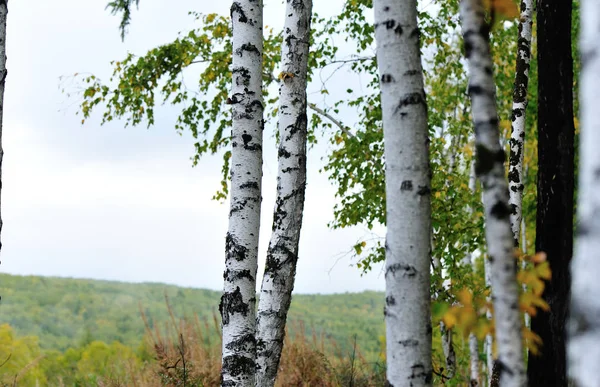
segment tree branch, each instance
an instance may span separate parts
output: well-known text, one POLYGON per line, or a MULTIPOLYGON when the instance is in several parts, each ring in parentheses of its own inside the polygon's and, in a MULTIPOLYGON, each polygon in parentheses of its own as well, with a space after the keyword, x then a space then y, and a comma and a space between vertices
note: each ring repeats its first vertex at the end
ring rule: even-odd
POLYGON ((325 65, 324 67, 326 67, 335 64, 346 64, 350 63, 368 61, 375 60, 375 56, 368 56, 364 57, 357 57, 350 59, 343 59, 333 60, 325 65))
POLYGON ((322 109, 318 107, 314 104, 312 103, 308 103, 308 107, 314 111, 318 114, 326 118, 343 131, 348 137, 353 138, 356 136, 350 132, 348 127, 343 125, 341 122, 322 109))
POLYGON ((112 15, 116 15, 122 13, 121 23, 119 27, 121 35, 123 41, 127 31, 127 27, 130 23, 131 17, 131 9, 134 3, 137 9, 139 6, 139 0, 114 0, 107 3, 106 9, 110 9, 112 15))

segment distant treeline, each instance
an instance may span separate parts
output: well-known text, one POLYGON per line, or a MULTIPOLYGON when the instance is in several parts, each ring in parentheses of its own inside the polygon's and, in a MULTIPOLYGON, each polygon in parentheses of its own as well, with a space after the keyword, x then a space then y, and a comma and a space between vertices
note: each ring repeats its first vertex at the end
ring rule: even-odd
MULTIPOLYGON (((65 351, 70 348, 82 348, 95 341, 107 343, 118 342, 135 350, 142 343, 145 333, 143 313, 150 328, 162 328, 171 321, 166 302, 167 297, 175 320, 199 318, 210 322, 217 316, 220 292, 153 283, 134 284, 108 281, 0 274, 0 324, 9 324, 17 337, 33 336, 38 338, 41 350, 65 351)), ((291 308, 289 328, 292 333, 302 327, 306 334, 336 343, 337 350, 347 353, 352 350, 354 339, 364 356, 376 359, 380 354, 384 332, 383 307, 383 294, 378 292, 363 292, 328 295, 294 295, 291 308)))

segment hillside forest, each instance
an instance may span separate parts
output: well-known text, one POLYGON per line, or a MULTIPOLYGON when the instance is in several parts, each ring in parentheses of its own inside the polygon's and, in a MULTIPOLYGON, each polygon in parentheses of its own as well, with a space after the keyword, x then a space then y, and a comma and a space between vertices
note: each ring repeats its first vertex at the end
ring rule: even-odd
MULTIPOLYGON (((105 60, 113 75, 108 78, 76 72, 63 92, 74 103, 83 126, 93 119, 152 129, 165 104, 177 108, 173 134, 192 134, 192 165, 214 155, 221 159, 221 181, 212 198, 228 208, 222 292, 168 286, 40 277, 0 276, 0 381, 6 385, 273 386, 600 386, 600 338, 600 226, 597 215, 600 211, 600 119, 596 113, 600 107, 600 3, 595 0, 348 0, 335 2, 333 14, 319 15, 322 4, 312 0, 285 0, 281 28, 275 28, 263 0, 233 0, 228 14, 189 12, 196 26, 149 50, 105 60), (307 165, 319 161, 336 194, 330 229, 362 227, 373 232, 361 239, 347 242, 358 270, 367 274, 380 264, 386 291, 324 295, 294 294, 308 191, 307 165), (263 208, 265 160, 269 138, 275 138, 277 159, 274 208, 263 208), (258 273, 260 235, 269 235, 264 270, 258 273), (272 225, 261 224, 261 213, 273 211, 272 225), (326 153, 318 160, 314 149, 325 144, 326 153)), ((145 0, 112 0, 105 7, 120 21, 118 32, 124 42, 145 0)), ((4 101, 7 1, 0 2, 0 108, 4 101)))

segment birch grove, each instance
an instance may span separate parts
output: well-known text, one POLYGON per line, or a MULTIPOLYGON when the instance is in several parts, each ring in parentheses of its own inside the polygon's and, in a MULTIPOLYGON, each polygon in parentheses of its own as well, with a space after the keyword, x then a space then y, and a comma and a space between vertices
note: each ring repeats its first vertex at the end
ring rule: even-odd
POLYGON ((461 0, 460 12, 465 49, 469 72, 469 93, 471 100, 477 152, 476 171, 483 188, 483 200, 485 213, 487 250, 491 277, 492 297, 494 306, 498 357, 497 361, 500 369, 500 387, 524 387, 527 383, 524 366, 523 349, 521 337, 522 320, 518 306, 519 291, 516 278, 513 235, 510 224, 510 210, 508 206, 508 187, 504 170, 505 153, 500 145, 495 86, 493 76, 488 31, 484 19, 484 10, 481 0, 461 0))
POLYGON ((415 0, 376 0, 373 4, 375 15, 375 33, 381 94, 381 104, 385 145, 386 209, 387 226, 385 279, 386 283, 385 315, 386 329, 387 379, 391 386, 430 386, 432 382, 431 345, 429 250, 431 229, 430 198, 430 175, 428 155, 428 131, 426 99, 423 84, 423 76, 419 46, 419 30, 417 24, 417 5, 415 0))
POLYGON ((310 34, 310 23, 312 12, 312 0, 287 0, 281 56, 282 62, 281 83, 279 93, 279 137, 277 193, 273 219, 273 230, 268 250, 258 309, 257 326, 257 358, 258 368, 256 385, 262 387, 274 386, 282 350, 287 315, 290 305, 295 276, 305 197, 306 177, 307 107, 307 74, 310 34))
POLYGON ((575 245, 575 253, 571 264, 572 282, 569 329, 568 355, 569 375, 577 387, 594 387, 600 385, 600 374, 597 369, 600 362, 600 262, 600 181, 600 153, 598 149, 600 142, 600 121, 598 114, 600 103, 600 35, 598 28, 600 24, 600 3, 594 0, 581 0, 581 25, 580 46, 582 57, 582 68, 580 82, 581 119, 578 211, 577 239, 575 245))
MULTIPOLYGON (((550 385, 563 370, 558 365, 562 325, 545 322, 541 356, 534 356, 537 330, 523 330, 523 310, 543 321, 547 307, 561 319, 570 290, 563 285, 570 272, 552 262, 528 261, 518 276, 514 248, 519 246, 519 231, 525 240, 525 221, 533 229, 532 217, 542 214, 536 225, 536 251, 547 249, 548 256, 567 259, 569 247, 568 179, 562 177, 575 174, 568 163, 569 109, 573 83, 564 64, 573 62, 567 45, 571 2, 536 0, 538 29, 533 40, 534 0, 522 0, 518 23, 513 22, 519 12, 513 0, 437 0, 419 13, 416 0, 342 0, 340 12, 324 18, 312 14, 313 0, 286 0, 283 32, 263 27, 263 0, 233 0, 230 16, 214 14, 196 15, 200 26, 141 56, 130 55, 115 66, 116 86, 110 88, 94 77, 85 78, 84 101, 81 106, 84 118, 100 103, 107 105, 103 121, 124 117, 134 125, 146 120, 153 125, 155 92, 182 109, 176 120, 177 131, 190 130, 195 140, 194 163, 204 154, 225 152, 222 187, 216 198, 230 198, 223 294, 220 306, 222 321, 222 386, 265 386, 296 384, 285 377, 290 362, 282 345, 295 282, 304 209, 307 168, 307 138, 327 144, 325 171, 337 192, 331 228, 363 226, 371 230, 387 226, 385 242, 373 232, 355 242, 353 254, 364 273, 385 259, 385 307, 386 377, 390 386, 484 383, 506 387, 550 385), (256 284, 261 198, 263 128, 272 124, 270 117, 278 117, 278 178, 272 230, 257 308, 256 284), (201 68, 193 95, 183 81, 183 70, 192 65, 201 68), (512 126, 508 166, 499 128, 512 126), (319 82, 307 102, 307 74, 321 74, 319 82), (533 153, 535 140, 526 128, 537 123, 539 151, 533 153), (528 85, 539 85, 539 101, 528 95, 528 85), (535 272, 540 265, 550 263, 554 275, 535 272), (462 333, 469 338, 454 348, 453 338, 462 333), (523 335, 530 350, 528 362, 524 361, 523 335), (432 334, 439 335, 442 344, 432 349, 432 334), (558 357, 539 361, 556 347, 558 357), (473 122, 469 118, 466 92, 470 96, 473 122), (475 188, 476 175, 482 183, 482 196, 475 188), (366 16, 374 8, 374 29, 366 16), (527 165, 540 175, 526 177, 527 165), (538 244, 543 233, 552 244, 538 244), (553 238, 548 229, 563 229, 553 238), (539 60, 531 62, 532 46, 539 60), (538 195, 529 195, 538 183, 538 195), (470 137, 475 130, 475 148, 470 137), (495 343, 490 332, 495 327, 495 343)), ((570 350, 571 372, 581 385, 599 385, 598 377, 589 371, 599 362, 597 318, 600 308, 588 295, 600 292, 593 280, 599 275, 590 257, 598 249, 594 215, 600 204, 592 195, 596 186, 593 138, 596 68, 596 39, 590 26, 598 25, 600 11, 592 0, 583 0, 586 7, 582 46, 588 72, 575 85, 581 85, 584 102, 580 211, 581 236, 573 271, 577 280, 573 295, 570 350)), ((115 0, 108 6, 123 13, 122 34, 137 0, 115 0)), ((314 333, 334 336, 342 331, 317 326, 314 333)), ((0 53, 1 88, 6 74, 0 53)), ((352 359, 364 343, 358 341, 352 359)), ((335 384, 346 380, 334 374, 335 384)))
POLYGON ((519 229, 522 218, 522 207, 524 184, 523 167, 526 113, 528 92, 533 16, 533 0, 522 0, 521 5, 521 12, 519 22, 518 48, 515 75, 512 115, 512 128, 510 142, 509 171, 508 177, 509 181, 509 205, 511 209, 511 227, 516 246, 519 246, 519 229))
POLYGON ((255 386, 256 352, 255 330, 256 281, 261 201, 263 114, 262 79, 263 9, 262 0, 235 0, 231 7, 232 27, 233 31, 232 44, 232 87, 229 101, 232 106, 231 175, 229 226, 226 238, 226 250, 224 280, 224 290, 219 308, 221 313, 223 330, 222 339, 222 386, 255 386))

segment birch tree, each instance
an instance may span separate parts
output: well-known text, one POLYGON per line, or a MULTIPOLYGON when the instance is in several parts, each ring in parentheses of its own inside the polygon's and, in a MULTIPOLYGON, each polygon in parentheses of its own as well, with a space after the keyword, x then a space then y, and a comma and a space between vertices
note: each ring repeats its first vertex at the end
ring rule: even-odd
MULTIPOLYGON (((6 35, 7 15, 8 11, 7 6, 7 0, 0 1, 0 234, 3 224, 1 214, 1 196, 2 182, 1 178, 2 172, 2 162, 4 153, 2 143, 3 116, 4 106, 4 98, 5 84, 7 75, 6 62, 7 59, 6 54, 6 41, 7 33, 6 35)), ((2 245, 0 241, 0 250, 2 245)))
POLYGON ((519 229, 522 217, 522 205, 524 185, 523 168, 526 113, 528 92, 533 17, 533 0, 522 0, 521 5, 521 11, 518 30, 519 31, 513 99, 512 117, 509 164, 509 205, 511 209, 511 227, 516 246, 519 246, 519 229))
POLYGON ((569 375, 578 387, 591 387, 600 385, 600 374, 597 369, 600 362, 600 289, 600 234, 600 174, 600 153, 598 149, 600 142, 600 121, 598 114, 600 103, 600 36, 598 28, 600 21, 600 3, 594 0, 581 0, 581 29, 580 44, 582 63, 580 90, 581 111, 580 158, 578 201, 578 218, 577 235, 574 258, 571 265, 572 279, 572 292, 570 310, 568 354, 569 375))
POLYGON ((312 11, 312 0, 287 0, 281 54, 282 62, 281 83, 279 93, 279 137, 277 193, 273 219, 273 230, 268 250, 258 309, 257 326, 257 361, 258 367, 256 385, 262 387, 274 386, 282 350, 287 315, 290 305, 295 276, 305 197, 306 175, 307 111, 307 72, 310 37, 310 23, 312 11))
MULTIPOLYGON (((470 386, 473 387, 479 386, 480 375, 479 370, 479 349, 478 340, 475 334, 472 331, 469 335, 469 349, 470 365, 469 369, 470 379, 470 386)), ((476 182, 475 163, 472 161, 469 176, 469 183, 468 188, 475 196, 476 190, 476 182)), ((469 265, 475 270, 472 253, 465 256, 464 263, 465 265, 469 265)), ((470 208, 468 212, 471 212, 470 208)))
POLYGON ((431 226, 430 191, 430 173, 428 157, 428 135, 427 110, 419 45, 419 30, 417 24, 417 5, 415 0, 396 1, 392 0, 376 0, 373 4, 375 16, 375 33, 380 84, 385 147, 386 202, 387 206, 386 265, 385 269, 386 289, 385 317, 386 327, 387 380, 391 386, 428 386, 432 385, 431 344, 429 250, 431 226))
POLYGON ((525 387, 526 381, 521 334, 522 321, 518 307, 519 303, 519 291, 516 279, 516 264, 513 248, 514 244, 510 221, 510 210, 508 204, 508 185, 505 177, 504 166, 505 154, 500 144, 493 68, 489 44, 489 29, 484 20, 484 10, 481 0, 462 0, 460 7, 462 30, 469 73, 469 93, 471 100, 477 152, 476 159, 476 173, 482 183, 484 208, 486 223, 485 229, 488 258, 490 266, 493 304, 495 313, 496 335, 500 373, 500 386, 505 387, 512 386, 525 387))
POLYGON ((222 386, 255 386, 256 357, 255 320, 257 261, 260 219, 262 164, 263 109, 262 92, 262 62, 263 40, 262 0, 235 0, 231 7, 232 29, 232 83, 231 94, 228 101, 232 105, 231 178, 229 225, 226 237, 226 250, 224 280, 224 290, 219 308, 221 313, 223 330, 222 343, 222 386))

